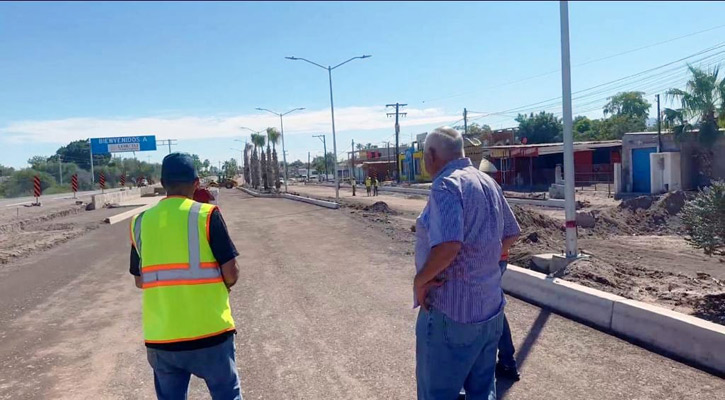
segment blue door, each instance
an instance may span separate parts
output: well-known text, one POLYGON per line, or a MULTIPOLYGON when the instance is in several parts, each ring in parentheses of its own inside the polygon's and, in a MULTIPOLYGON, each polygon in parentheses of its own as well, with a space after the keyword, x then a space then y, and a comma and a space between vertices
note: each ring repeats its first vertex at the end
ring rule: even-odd
POLYGON ((633 149, 632 152, 632 158, 633 172, 632 176, 633 182, 633 192, 644 193, 651 193, 650 154, 656 152, 656 147, 647 148, 633 149))

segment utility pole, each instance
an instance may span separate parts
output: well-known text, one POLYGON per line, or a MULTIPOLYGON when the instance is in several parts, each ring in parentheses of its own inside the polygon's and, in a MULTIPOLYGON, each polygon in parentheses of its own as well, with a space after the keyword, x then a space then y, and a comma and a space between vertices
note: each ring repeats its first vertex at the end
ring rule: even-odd
POLYGON ((163 140, 157 140, 157 145, 168 145, 169 153, 170 155, 171 151, 171 147, 172 145, 176 146, 178 143, 177 144, 177 139, 165 139, 163 140))
POLYGON ((385 143, 387 144, 386 156, 387 164, 386 162, 386 167, 387 173, 390 178, 392 178, 391 172, 390 169, 390 161, 391 156, 390 147, 390 141, 386 141, 385 143))
POLYGON ((467 123, 467 115, 468 113, 466 108, 465 107, 463 112, 464 130, 464 135, 467 135, 468 132, 467 131, 468 124, 467 123))
POLYGON ((351 143, 351 154, 352 154, 351 158, 352 162, 351 161, 352 169, 352 176, 351 174, 352 179, 351 183, 352 187, 352 196, 356 196, 356 186, 355 165, 355 147, 354 138, 351 143))
POLYGON ((323 146, 324 156, 323 155, 324 163, 325 177, 325 181, 327 181, 328 171, 327 153, 326 148, 326 135, 313 135, 313 137, 315 137, 319 138, 323 142, 323 146))
POLYGON ((571 260, 578 258, 576 213, 575 202, 575 173, 573 140, 572 102, 571 83, 568 5, 568 1, 560 1, 560 23, 561 45, 562 85, 563 115, 563 152, 565 187, 565 211, 566 243, 566 259, 571 260))
POLYGON ((660 101, 660 95, 658 94, 656 95, 657 105, 657 116, 658 148, 658 152, 662 152, 662 148, 661 129, 661 122, 660 101))
POLYGON ((389 117, 395 114, 395 159, 397 183, 401 182, 400 176, 399 153, 399 134, 400 130, 399 121, 399 116, 406 116, 408 113, 400 113, 400 107, 404 107, 408 105, 406 104, 394 103, 396 104, 387 104, 386 108, 395 107, 395 113, 385 113, 389 117))
POLYGON ((310 181, 311 173, 310 166, 311 168, 310 161, 310 152, 308 152, 307 175, 306 179, 308 180, 306 181, 310 181))

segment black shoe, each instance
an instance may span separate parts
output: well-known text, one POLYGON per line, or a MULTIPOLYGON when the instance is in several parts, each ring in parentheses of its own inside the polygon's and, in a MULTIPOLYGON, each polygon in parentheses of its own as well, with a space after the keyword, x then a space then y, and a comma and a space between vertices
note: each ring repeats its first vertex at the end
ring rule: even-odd
POLYGON ((515 366, 511 367, 506 366, 500 363, 497 363, 496 368, 496 377, 502 379, 506 379, 514 381, 520 381, 520 374, 515 366))

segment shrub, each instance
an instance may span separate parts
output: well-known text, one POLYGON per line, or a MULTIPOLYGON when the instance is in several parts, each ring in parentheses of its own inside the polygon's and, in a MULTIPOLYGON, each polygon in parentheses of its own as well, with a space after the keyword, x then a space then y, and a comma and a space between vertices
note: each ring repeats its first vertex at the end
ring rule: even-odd
POLYGON ((721 256, 725 255, 725 180, 713 181, 712 185, 700 191, 694 199, 686 203, 682 211, 682 219, 689 235, 686 239, 693 247, 704 250, 705 254, 721 256))

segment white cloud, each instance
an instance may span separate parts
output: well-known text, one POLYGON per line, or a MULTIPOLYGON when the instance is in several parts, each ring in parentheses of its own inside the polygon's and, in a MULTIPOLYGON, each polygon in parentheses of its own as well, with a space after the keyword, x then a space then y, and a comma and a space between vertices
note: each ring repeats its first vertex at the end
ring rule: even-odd
MULTIPOLYGON (((72 118, 52 120, 28 120, 11 122, 0 128, 0 135, 10 141, 22 143, 66 143, 72 140, 85 139, 91 137, 102 137, 148 135, 153 134, 159 138, 192 139, 219 138, 239 136, 241 126, 260 129, 270 126, 278 127, 279 119, 273 115, 259 112, 259 114, 231 116, 209 116, 205 117, 193 116, 166 117, 122 118, 72 118)), ((336 130, 340 132, 373 130, 391 128, 393 121, 385 115, 388 110, 383 107, 348 107, 335 110, 336 130)), ((330 109, 300 111, 284 117, 285 133, 289 135, 315 133, 326 133, 331 131, 330 116, 330 109)), ((456 115, 447 114, 443 110, 435 108, 418 109, 407 108, 407 117, 400 120, 401 126, 408 127, 449 124, 458 119, 456 115)))

